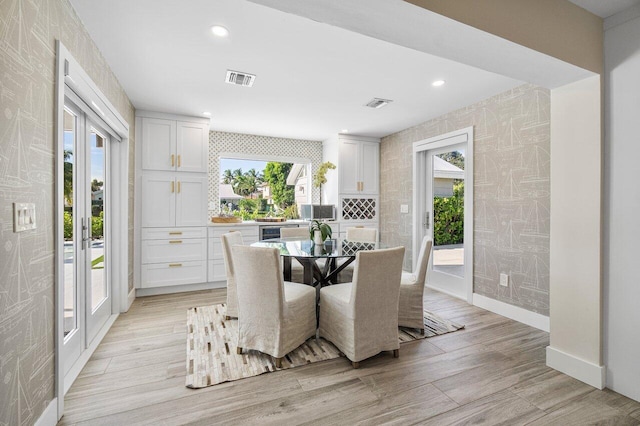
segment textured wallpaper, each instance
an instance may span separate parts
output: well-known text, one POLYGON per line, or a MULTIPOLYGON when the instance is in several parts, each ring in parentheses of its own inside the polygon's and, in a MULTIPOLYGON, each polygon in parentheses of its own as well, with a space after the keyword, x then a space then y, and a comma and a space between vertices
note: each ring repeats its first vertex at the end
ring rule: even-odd
POLYGON ((408 248, 404 267, 411 269, 412 219, 410 214, 398 214, 399 204, 412 204, 412 143, 469 126, 474 126, 474 292, 545 315, 549 315, 550 133, 550 98, 548 90, 530 85, 524 85, 478 103, 383 138, 381 144, 381 239, 392 244, 401 244, 408 248), (499 286, 499 272, 510 273, 511 285, 507 288, 499 286))
MULTIPOLYGON (((208 213, 211 215, 217 213, 219 209, 218 201, 220 169, 220 153, 244 153, 254 155, 263 155, 267 158, 272 157, 294 157, 311 159, 313 174, 322 162, 322 141, 315 141, 291 139, 223 132, 211 131, 209 137, 209 202, 214 202, 216 208, 208 213)), ((314 202, 319 201, 319 189, 314 187, 312 195, 314 202)))
MULTIPOLYGON (((54 203, 53 194, 54 184, 55 40, 60 39, 131 126, 130 190, 133 194, 134 110, 129 100, 67 0, 0 0, 0 424, 15 425, 34 424, 54 396, 54 203), (36 203, 37 229, 17 234, 12 231, 12 203, 16 201, 36 203)), ((133 211, 130 205, 129 232, 130 245, 133 240, 133 211)), ((132 263, 129 267, 129 284, 132 289, 132 263)))

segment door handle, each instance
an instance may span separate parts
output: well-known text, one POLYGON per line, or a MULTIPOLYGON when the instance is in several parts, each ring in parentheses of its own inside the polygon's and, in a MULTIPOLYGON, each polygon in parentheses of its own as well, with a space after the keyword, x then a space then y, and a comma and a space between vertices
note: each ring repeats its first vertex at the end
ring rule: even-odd
POLYGON ((171 193, 174 193, 175 191, 175 182, 173 181, 171 181, 171 193))
POLYGON ((81 230, 82 228, 81 235, 81 250, 85 250, 88 240, 89 240, 88 235, 88 224, 89 223, 85 224, 85 218, 81 218, 81 230))
POLYGON ((429 229, 430 227, 430 212, 428 211, 426 212, 425 213, 425 217, 423 225, 424 225, 425 229, 429 229))
POLYGON ((177 167, 181 167, 181 155, 178 155, 177 158, 177 167))
POLYGON ((179 181, 177 181, 177 193, 180 193, 181 191, 181 182, 179 181))
POLYGON ((174 167, 175 167, 175 155, 173 154, 171 154, 171 166, 174 167))

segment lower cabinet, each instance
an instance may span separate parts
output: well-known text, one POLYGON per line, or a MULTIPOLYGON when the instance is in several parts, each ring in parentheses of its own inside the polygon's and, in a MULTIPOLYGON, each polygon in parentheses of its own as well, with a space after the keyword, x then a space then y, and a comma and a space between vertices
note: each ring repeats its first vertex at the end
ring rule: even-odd
POLYGON ((235 231, 242 233, 243 241, 246 246, 258 241, 259 237, 259 231, 258 226, 232 226, 226 227, 222 226, 208 227, 208 254, 207 261, 208 265, 207 278, 208 282, 226 281, 226 272, 222 250, 221 240, 220 236, 226 233, 235 231))
POLYGON ((141 253, 141 288, 148 288, 201 283, 207 281, 207 227, 172 228, 143 228, 142 232, 141 253))

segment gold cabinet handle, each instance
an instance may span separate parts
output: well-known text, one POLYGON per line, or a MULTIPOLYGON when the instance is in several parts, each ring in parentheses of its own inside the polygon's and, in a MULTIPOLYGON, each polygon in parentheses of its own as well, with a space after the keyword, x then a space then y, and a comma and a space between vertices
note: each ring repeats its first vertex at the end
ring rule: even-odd
POLYGON ((181 155, 178 155, 177 158, 177 166, 180 167, 181 167, 181 155))
POLYGON ((173 181, 171 181, 171 193, 174 193, 175 191, 175 182, 173 181))
POLYGON ((364 182, 362 181, 361 181, 360 185, 361 183, 361 189, 359 190, 364 191, 364 182))
POLYGON ((175 155, 173 154, 171 154, 171 166, 174 167, 175 167, 175 155))
POLYGON ((181 191, 181 182, 179 181, 177 181, 177 193, 180 193, 181 191))
POLYGON ((173 231, 168 233, 170 234, 168 235, 182 235, 182 232, 180 231, 173 231))
POLYGON ((180 240, 170 240, 169 243, 172 244, 180 244, 184 241, 180 240))
POLYGON ((182 267, 182 264, 180 263, 174 263, 167 265, 171 268, 176 267, 182 267))

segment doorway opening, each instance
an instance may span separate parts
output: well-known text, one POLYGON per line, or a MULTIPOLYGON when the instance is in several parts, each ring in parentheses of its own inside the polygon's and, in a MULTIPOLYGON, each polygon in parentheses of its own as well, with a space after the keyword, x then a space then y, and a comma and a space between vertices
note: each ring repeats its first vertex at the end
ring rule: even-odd
POLYGON ((416 254, 421 241, 426 236, 433 240, 433 248, 428 273, 427 286, 468 301, 472 304, 473 285, 473 128, 467 128, 414 143, 413 147, 414 169, 414 192, 413 196, 414 216, 413 249, 416 254))

